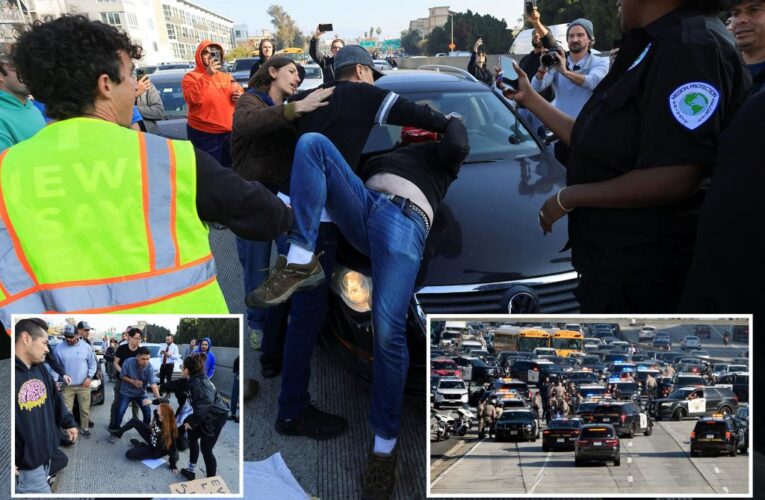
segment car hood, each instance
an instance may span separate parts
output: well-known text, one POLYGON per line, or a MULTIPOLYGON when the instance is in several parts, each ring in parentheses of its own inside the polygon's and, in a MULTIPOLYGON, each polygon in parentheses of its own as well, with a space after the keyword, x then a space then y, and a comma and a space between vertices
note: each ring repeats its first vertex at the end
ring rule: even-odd
POLYGON ((467 393, 467 389, 445 389, 439 388, 438 387, 437 392, 443 394, 465 394, 467 393))
POLYGON ((451 186, 437 212, 427 243, 417 283, 426 286, 473 284, 508 281, 567 272, 572 270, 570 251, 562 251, 567 241, 567 226, 565 217, 556 223, 552 233, 545 237, 539 227, 538 214, 545 200, 565 185, 565 170, 548 152, 533 156, 517 159, 511 158, 493 162, 465 164, 460 171, 459 177, 451 186))

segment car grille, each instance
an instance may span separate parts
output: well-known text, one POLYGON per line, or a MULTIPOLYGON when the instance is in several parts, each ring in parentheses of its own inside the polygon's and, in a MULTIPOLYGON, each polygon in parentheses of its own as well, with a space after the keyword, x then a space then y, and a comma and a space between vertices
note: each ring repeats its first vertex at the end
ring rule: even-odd
POLYGON ((415 294, 415 299, 420 309, 423 314, 474 314, 478 313, 495 314, 508 314, 507 296, 509 290, 520 283, 535 293, 538 299, 541 313, 579 313, 580 305, 573 294, 578 284, 578 279, 574 273, 560 276, 560 280, 551 279, 527 280, 512 282, 471 286, 439 287, 428 287, 415 294), (443 291, 438 290, 443 287, 443 291))
POLYGON ((451 400, 460 400, 462 396, 459 394, 443 394, 444 399, 451 400))

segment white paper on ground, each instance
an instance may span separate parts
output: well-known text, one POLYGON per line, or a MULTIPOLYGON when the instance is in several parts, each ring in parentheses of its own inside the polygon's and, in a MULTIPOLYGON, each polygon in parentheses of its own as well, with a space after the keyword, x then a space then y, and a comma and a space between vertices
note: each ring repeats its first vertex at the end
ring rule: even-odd
POLYGON ((161 458, 157 459, 146 459, 142 461, 146 466, 152 469, 155 469, 161 465, 165 463, 165 460, 161 458))
MULTIPOLYGON (((279 452, 266 459, 258 462, 244 462, 244 498, 251 500, 270 500, 274 499, 285 500, 307 500, 311 499, 304 491, 292 474, 279 452)), ((193 500, 215 500, 212 498, 202 498, 195 495, 193 500)), ((160 498, 188 498, 190 497, 162 497, 160 498)))

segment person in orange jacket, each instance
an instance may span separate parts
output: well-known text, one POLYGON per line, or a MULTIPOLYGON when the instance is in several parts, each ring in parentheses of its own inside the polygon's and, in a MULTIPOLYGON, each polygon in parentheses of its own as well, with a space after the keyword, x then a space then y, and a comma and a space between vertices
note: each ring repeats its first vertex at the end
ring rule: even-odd
POLYGON ((184 98, 188 106, 187 123, 187 136, 194 146, 210 154, 224 166, 231 169, 230 137, 232 129, 234 108, 236 102, 243 92, 242 88, 234 79, 232 75, 221 71, 224 54, 222 47, 208 40, 204 40, 198 46, 195 54, 196 68, 184 76, 181 84, 184 98))

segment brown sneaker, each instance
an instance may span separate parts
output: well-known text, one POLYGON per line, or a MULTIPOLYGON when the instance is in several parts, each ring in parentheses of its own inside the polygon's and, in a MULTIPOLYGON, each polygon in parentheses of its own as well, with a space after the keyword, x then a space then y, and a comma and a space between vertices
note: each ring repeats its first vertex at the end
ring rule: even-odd
POLYGON ((294 264, 282 265, 287 262, 280 256, 276 266, 265 280, 262 285, 247 294, 245 302, 248 307, 255 308, 264 308, 285 302, 295 291, 310 289, 319 285, 326 278, 318 259, 318 255, 314 255, 309 263, 304 265, 294 264))
POLYGON ((384 455, 376 453, 372 451, 369 458, 363 480, 362 500, 388 500, 393 494, 395 483, 395 474, 399 443, 396 443, 395 447, 390 455, 384 455))

